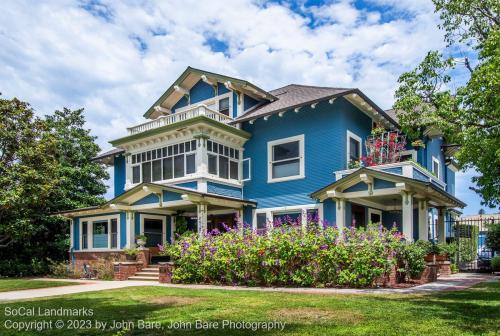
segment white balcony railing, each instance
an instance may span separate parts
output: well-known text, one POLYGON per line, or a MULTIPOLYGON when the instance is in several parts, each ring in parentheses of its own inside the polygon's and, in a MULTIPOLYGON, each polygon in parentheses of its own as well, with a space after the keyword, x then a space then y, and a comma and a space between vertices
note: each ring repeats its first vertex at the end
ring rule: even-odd
POLYGON ((200 116, 205 116, 209 118, 222 123, 227 124, 233 120, 232 118, 216 111, 210 109, 205 105, 198 105, 188 109, 181 112, 174 113, 170 115, 160 117, 154 120, 131 127, 127 128, 128 134, 133 135, 164 126, 173 124, 200 116))

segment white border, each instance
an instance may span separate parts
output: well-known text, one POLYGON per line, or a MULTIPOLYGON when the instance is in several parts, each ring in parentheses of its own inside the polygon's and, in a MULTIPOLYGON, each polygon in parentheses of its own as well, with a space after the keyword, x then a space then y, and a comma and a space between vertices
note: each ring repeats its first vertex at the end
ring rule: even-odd
POLYGON ((372 214, 376 214, 380 216, 380 223, 383 223, 382 215, 382 211, 377 209, 369 208, 368 209, 368 214, 367 223, 371 222, 371 216, 372 214))
POLYGON ((439 181, 440 179, 440 163, 439 159, 434 156, 432 156, 432 163, 431 172, 433 172, 436 176, 439 181), (434 170, 434 163, 435 161, 438 165, 438 168, 436 173, 434 170))
POLYGON ((166 216, 156 215, 146 214, 142 214, 141 212, 140 217, 140 235, 144 235, 144 221, 146 218, 150 219, 154 219, 161 220, 162 222, 162 241, 163 245, 165 245, 167 241, 166 240, 166 232, 167 234, 166 225, 166 216))
POLYGON ((304 151, 305 145, 305 138, 303 133, 299 135, 275 140, 267 142, 268 173, 268 177, 267 182, 270 183, 287 181, 301 179, 305 178, 305 155, 304 151), (272 178, 272 162, 273 164, 272 155, 272 150, 273 146, 294 141, 299 141, 299 175, 290 176, 278 178, 272 178))
POLYGON ((417 151, 412 149, 413 150, 409 150, 401 151, 401 154, 400 155, 402 156, 411 154, 412 158, 416 163, 417 161, 417 151))
POLYGON ((273 222, 273 216, 276 214, 292 212, 301 212, 303 217, 304 215, 307 220, 307 210, 318 209, 318 216, 320 221, 323 221, 324 217, 323 208, 323 203, 315 203, 311 204, 307 204, 286 206, 281 207, 265 208, 256 209, 252 211, 252 229, 255 230, 257 229, 257 214, 265 213, 267 222, 273 222))
POLYGON ((120 248, 121 244, 121 237, 120 231, 121 227, 120 218, 120 214, 113 215, 101 216, 90 217, 86 217, 80 218, 79 223, 79 238, 80 242, 79 251, 83 252, 88 251, 118 251, 123 250, 120 248), (92 242, 93 244, 93 221, 103 221, 106 220, 108 224, 108 248, 94 248, 92 242), (110 248, 111 242, 111 235, 110 220, 115 218, 117 221, 117 248, 110 248), (82 227, 83 222, 87 222, 88 227, 87 242, 88 249, 83 249, 82 238, 82 227))
POLYGON ((362 155, 362 138, 357 135, 349 130, 347 130, 346 133, 346 168, 349 168, 350 156, 350 138, 351 138, 359 142, 359 149, 360 159, 362 155))

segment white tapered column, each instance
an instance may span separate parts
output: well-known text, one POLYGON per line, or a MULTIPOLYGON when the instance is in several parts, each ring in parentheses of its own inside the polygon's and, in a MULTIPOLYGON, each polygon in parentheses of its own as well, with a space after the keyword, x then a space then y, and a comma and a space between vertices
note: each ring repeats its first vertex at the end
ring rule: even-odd
POLYGON ((402 199, 402 232, 405 236, 406 240, 411 241, 413 240, 413 197, 411 192, 405 191, 401 191, 402 199))
POLYGON ((446 232, 445 227, 444 208, 437 208, 438 212, 437 225, 437 237, 439 242, 442 243, 446 242, 446 232))
POLYGON ((419 225, 418 223, 419 230, 418 239, 421 240, 427 241, 428 239, 428 204, 426 200, 420 200, 418 206, 418 217, 419 225))
POLYGON ((197 218, 198 234, 200 239, 201 239, 206 235, 207 231, 207 205, 205 204, 197 204, 197 218))
POLYGON ((336 200, 335 198, 336 206, 336 225, 339 231, 342 231, 345 227, 346 212, 345 205, 345 199, 341 198, 337 198, 336 200))

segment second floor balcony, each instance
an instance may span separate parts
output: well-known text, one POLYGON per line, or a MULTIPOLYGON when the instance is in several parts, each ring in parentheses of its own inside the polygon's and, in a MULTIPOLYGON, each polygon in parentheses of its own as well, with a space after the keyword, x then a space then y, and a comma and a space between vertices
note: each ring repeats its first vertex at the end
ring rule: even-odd
POLYGON ((198 117, 203 116, 221 123, 232 126, 230 122, 234 120, 230 117, 224 114, 211 109, 205 105, 195 105, 184 110, 169 115, 163 116, 151 121, 127 128, 128 135, 134 135, 157 128, 178 123, 184 121, 198 117))

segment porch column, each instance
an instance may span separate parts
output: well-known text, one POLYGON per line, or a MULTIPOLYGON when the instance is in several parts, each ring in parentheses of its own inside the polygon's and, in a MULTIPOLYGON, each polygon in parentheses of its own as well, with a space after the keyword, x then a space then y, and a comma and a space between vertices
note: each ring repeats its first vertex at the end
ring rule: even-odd
POLYGON ((420 200, 418 206, 418 222, 419 220, 418 226, 419 228, 418 239, 427 241, 428 239, 428 204, 426 200, 420 200))
POLYGON ((437 210, 438 210, 437 225, 437 234, 438 242, 442 243, 446 242, 446 236, 445 223, 444 216, 445 208, 441 207, 438 207, 437 210))
POLYGON ((207 204, 197 204, 197 219, 198 233, 200 240, 204 237, 207 232, 207 204))
POLYGON ((134 246, 135 242, 135 212, 133 211, 126 211, 126 216, 127 242, 126 246, 127 248, 131 248, 134 246))
POLYGON ((411 192, 405 191, 401 191, 402 199, 402 230, 406 240, 410 241, 413 240, 413 197, 411 192))
POLYGON ((336 225, 339 231, 342 231, 345 227, 346 212, 345 205, 345 199, 343 198, 337 198, 335 199, 336 205, 336 225))
POLYGON ((173 215, 169 218, 171 218, 171 224, 170 228, 171 232, 170 237, 170 242, 172 245, 175 241, 175 229, 176 223, 175 225, 176 220, 176 216, 173 215))

